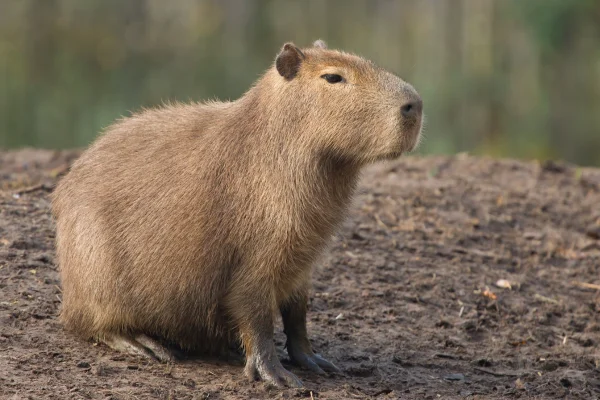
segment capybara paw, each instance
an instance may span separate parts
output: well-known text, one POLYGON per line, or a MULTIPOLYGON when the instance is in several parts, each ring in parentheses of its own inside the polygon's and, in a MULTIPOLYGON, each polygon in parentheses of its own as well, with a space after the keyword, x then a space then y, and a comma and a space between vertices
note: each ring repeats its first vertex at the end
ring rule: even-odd
POLYGON ((155 340, 143 334, 138 335, 134 337, 126 334, 108 333, 98 335, 98 339, 113 349, 121 352, 141 356, 147 358, 154 359, 163 362, 172 362, 175 358, 172 352, 155 340))
POLYGON ((245 371, 245 375, 252 381, 261 380, 268 384, 278 387, 287 387, 298 388, 303 387, 302 381, 292 373, 286 370, 277 359, 273 363, 273 360, 263 360, 263 358, 258 356, 247 360, 245 371))
POLYGON ((151 352, 155 358, 164 363, 173 362, 176 358, 173 352, 154 339, 153 339, 146 335, 142 334, 135 336, 135 340, 151 352))
POLYGON ((318 374, 325 374, 325 372, 338 373, 342 371, 332 363, 327 360, 319 355, 315 354, 311 351, 307 352, 299 351, 290 351, 289 354, 292 363, 303 368, 311 371, 318 374))

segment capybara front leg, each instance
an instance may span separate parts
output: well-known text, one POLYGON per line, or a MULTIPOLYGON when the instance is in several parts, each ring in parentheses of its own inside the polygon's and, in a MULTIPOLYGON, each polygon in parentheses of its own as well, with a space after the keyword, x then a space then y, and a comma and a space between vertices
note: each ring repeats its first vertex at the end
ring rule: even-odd
POLYGON ((308 296, 306 291, 292 297, 281 309, 281 313, 284 326, 284 331, 287 337, 286 346, 291 362, 301 367, 319 374, 324 374, 324 371, 333 372, 341 372, 334 364, 319 355, 314 353, 307 334, 306 321, 306 312, 308 296))
POLYGON ((277 356, 274 345, 273 336, 273 324, 272 315, 253 315, 251 320, 248 326, 241 328, 241 338, 246 354, 246 360, 245 373, 248 378, 252 380, 260 379, 268 383, 278 387, 303 387, 302 383, 295 375, 284 368, 277 356))

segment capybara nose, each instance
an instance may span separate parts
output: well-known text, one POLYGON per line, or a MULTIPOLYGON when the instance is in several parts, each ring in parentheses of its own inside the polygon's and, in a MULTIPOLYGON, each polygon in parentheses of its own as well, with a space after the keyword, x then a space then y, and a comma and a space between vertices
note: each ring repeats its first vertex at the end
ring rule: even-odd
POLYGON ((409 102, 401 106, 401 113, 403 117, 408 118, 416 118, 420 116, 422 112, 423 107, 423 103, 421 99, 417 99, 409 102))

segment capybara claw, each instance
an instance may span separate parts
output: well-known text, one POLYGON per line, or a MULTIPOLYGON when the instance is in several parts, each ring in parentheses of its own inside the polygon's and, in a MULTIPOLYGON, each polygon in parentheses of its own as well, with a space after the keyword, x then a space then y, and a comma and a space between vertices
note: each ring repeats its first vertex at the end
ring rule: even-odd
POLYGON ((302 381, 295 375, 284 368, 279 361, 273 362, 263 361, 261 357, 256 357, 248 360, 245 370, 246 376, 252 381, 260 380, 266 383, 266 384, 281 388, 285 387, 296 388, 304 387, 302 381))
POLYGON ((339 373, 342 371, 332 363, 327 360, 319 355, 311 352, 304 352, 294 351, 296 352, 291 352, 290 357, 292 363, 303 368, 311 371, 318 374, 323 375, 327 372, 334 373, 339 373))
POLYGON ((342 371, 335 365, 318 354, 314 354, 312 358, 314 362, 324 370, 328 372, 337 373, 341 373, 342 371))

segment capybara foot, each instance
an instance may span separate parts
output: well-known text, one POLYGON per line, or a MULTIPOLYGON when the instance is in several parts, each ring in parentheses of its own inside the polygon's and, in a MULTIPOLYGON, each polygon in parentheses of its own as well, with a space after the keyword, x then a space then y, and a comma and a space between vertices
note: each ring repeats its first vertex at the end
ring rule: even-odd
POLYGON ((249 357, 246 362, 245 373, 248 378, 252 381, 259 379, 269 384, 279 387, 293 387, 298 388, 303 387, 302 381, 293 374, 285 369, 281 364, 278 358, 275 356, 268 357, 263 355, 257 354, 249 357))
POLYGON ((144 334, 140 334, 135 336, 135 340, 143 346, 151 351, 158 360, 162 362, 173 362, 176 358, 173 352, 154 339, 151 338, 144 334))
POLYGON ((108 333, 97 336, 99 340, 107 345, 114 350, 130 354, 137 355, 163 362, 170 362, 174 360, 174 357, 171 351, 155 340, 143 334, 136 335, 135 338, 127 334, 108 333))
POLYGON ((304 351, 288 349, 288 353, 293 364, 321 375, 325 374, 325 372, 339 373, 342 371, 332 363, 319 355, 314 353, 311 351, 304 351))

